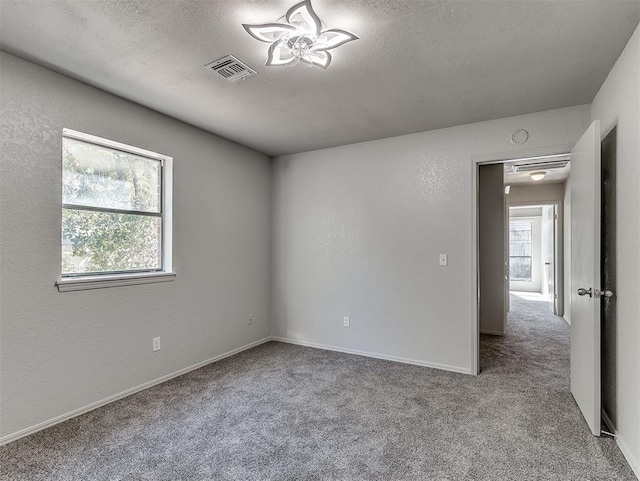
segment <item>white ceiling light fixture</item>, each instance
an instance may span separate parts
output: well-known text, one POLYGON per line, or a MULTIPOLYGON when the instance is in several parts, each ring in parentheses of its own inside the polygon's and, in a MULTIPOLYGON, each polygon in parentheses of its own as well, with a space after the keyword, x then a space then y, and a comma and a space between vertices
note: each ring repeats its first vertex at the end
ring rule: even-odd
POLYGON ((534 171, 529 174, 532 180, 535 181, 540 181, 544 179, 547 173, 546 171, 534 171))
POLYGON ((304 0, 290 8, 285 15, 277 22, 255 25, 242 24, 246 31, 257 40, 271 44, 265 66, 292 66, 302 63, 311 67, 315 65, 325 69, 329 66, 332 58, 328 51, 353 40, 360 39, 356 35, 346 31, 337 29, 325 29, 323 23, 313 9, 310 0, 304 0))

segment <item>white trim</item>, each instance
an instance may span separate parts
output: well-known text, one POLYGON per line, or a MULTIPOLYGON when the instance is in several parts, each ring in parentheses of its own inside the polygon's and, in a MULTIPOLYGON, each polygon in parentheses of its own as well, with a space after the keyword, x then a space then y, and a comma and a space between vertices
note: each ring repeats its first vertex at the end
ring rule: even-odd
POLYGON ((96 289, 125 286, 166 282, 174 281, 176 274, 172 272, 150 272, 148 273, 125 274, 76 277, 67 277, 59 279, 55 284, 60 292, 96 289))
POLYGON ((614 424, 604 409, 601 409, 601 413, 603 421, 610 431, 615 437, 616 442, 620 450, 627 461, 632 470, 638 479, 640 479, 640 463, 634 456, 631 449, 629 448, 624 440, 616 429, 614 424))
POLYGON ((173 159, 169 156, 137 147, 104 138, 67 128, 63 128, 63 137, 69 138, 98 145, 116 150, 122 151, 160 161, 172 160, 173 159))
POLYGON ((288 338, 278 337, 272 336, 270 340, 291 344, 325 350, 338 352, 391 361, 437 369, 465 374, 473 374, 469 369, 442 364, 432 363, 411 359, 357 350, 315 343, 288 338))
POLYGON ((555 146, 535 148, 531 149, 506 151, 502 152, 477 155, 471 157, 472 162, 476 164, 487 164, 502 163, 509 161, 535 159, 542 160, 546 157, 565 155, 571 151, 572 145, 568 144, 555 146))
POLYGON ((67 420, 78 416, 115 401, 131 395, 169 380, 205 366, 212 363, 273 340, 269 337, 267 337, 248 344, 214 357, 179 370, 172 373, 134 387, 96 402, 90 404, 54 418, 0 438, 0 446, 14 441, 60 423, 67 420))
POLYGON ((162 268, 165 273, 171 273, 173 269, 172 258, 173 260, 173 159, 170 157, 165 157, 163 162, 162 173, 162 200, 163 204, 162 223, 162 268))
POLYGON ((479 348, 479 341, 480 337, 479 328, 479 244, 479 234, 478 213, 479 205, 478 201, 479 189, 478 162, 472 159, 470 163, 471 173, 471 211, 470 220, 471 224, 470 229, 471 234, 470 247, 471 252, 470 259, 470 271, 469 273, 471 298, 470 313, 470 370, 472 374, 477 375, 480 373, 479 348))
POLYGON ((67 128, 62 129, 63 138, 69 138, 145 157, 160 162, 162 166, 162 184, 161 188, 162 198, 162 210, 161 214, 162 226, 161 246, 162 266, 162 272, 118 274, 114 275, 108 274, 83 277, 63 277, 56 282, 59 292, 102 288, 172 281, 176 274, 172 272, 173 224, 173 157, 137 147, 67 128))
POLYGON ((571 322, 570 318, 566 317, 566 315, 561 317, 563 317, 563 318, 569 326, 571 326, 571 322))
POLYGON ((632 450, 628 446, 624 440, 619 433, 613 433, 616 434, 616 440, 617 444, 632 470, 638 479, 640 479, 640 460, 635 458, 632 450))

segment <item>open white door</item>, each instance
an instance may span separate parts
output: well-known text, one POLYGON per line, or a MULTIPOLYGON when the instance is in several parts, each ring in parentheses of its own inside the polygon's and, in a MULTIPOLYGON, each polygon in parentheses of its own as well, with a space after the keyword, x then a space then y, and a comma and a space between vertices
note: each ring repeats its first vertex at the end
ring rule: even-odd
POLYGON ((601 408, 600 292, 600 155, 600 121, 594 121, 571 152, 571 330, 571 391, 593 434, 600 436, 601 408))

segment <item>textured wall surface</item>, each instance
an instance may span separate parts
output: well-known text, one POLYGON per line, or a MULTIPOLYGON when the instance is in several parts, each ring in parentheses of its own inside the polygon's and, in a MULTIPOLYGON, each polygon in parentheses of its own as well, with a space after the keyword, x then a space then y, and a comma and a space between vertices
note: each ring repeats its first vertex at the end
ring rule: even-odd
POLYGON ((0 254, 2 260, 0 302, 1 343, 0 438, 268 336, 271 167, 269 158, 217 137, 9 55, 2 53, 0 195, 0 254), (178 273, 175 282, 75 292, 58 293, 53 284, 60 275, 61 239, 61 137, 63 126, 172 156, 174 160, 174 270, 178 273), (154 336, 162 337, 162 350, 152 353, 151 343, 154 336), (254 325, 248 326, 247 317, 253 316, 254 325))
POLYGON ((640 236, 640 191, 638 187, 640 179, 640 26, 636 31, 592 103, 592 119, 601 121, 603 137, 617 124, 617 256, 618 260, 617 275, 617 307, 618 311, 617 330, 617 351, 618 355, 617 374, 617 419, 618 441, 637 474, 640 474, 640 299, 638 292, 640 281, 640 256, 638 248, 638 240, 640 236))
POLYGON ((300 341, 409 359, 462 371, 470 371, 471 337, 471 260, 472 244, 471 221, 471 189, 472 157, 535 149, 549 146, 572 145, 589 124, 590 109, 587 105, 328 149, 277 158, 274 176, 274 262, 272 326, 274 335, 300 341), (509 142, 511 133, 519 127, 530 131, 530 139, 520 150, 509 142), (439 253, 449 254, 449 265, 445 268, 438 265, 439 253), (351 328, 342 327, 343 316, 351 316, 351 328))

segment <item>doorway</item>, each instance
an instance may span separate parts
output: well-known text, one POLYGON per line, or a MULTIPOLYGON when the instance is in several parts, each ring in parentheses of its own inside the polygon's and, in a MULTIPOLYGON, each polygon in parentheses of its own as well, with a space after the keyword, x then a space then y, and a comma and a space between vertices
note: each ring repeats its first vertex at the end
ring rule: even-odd
MULTIPOLYGON (((508 259, 509 293, 519 293, 530 299, 536 299, 554 314, 559 316, 563 316, 563 271, 562 206, 560 201, 547 203, 533 204, 508 204, 508 259)), ((555 189, 557 197, 562 195, 562 189, 555 189)), ((543 195, 552 195, 553 190, 547 189, 543 195)))
MULTIPOLYGON (((567 231, 567 309, 570 314, 571 333, 570 340, 571 392, 593 435, 600 436, 602 419, 614 433, 616 422, 616 332, 617 328, 615 287, 616 281, 616 197, 616 132, 615 127, 602 139, 599 120, 594 120, 570 152, 570 159, 575 161, 576 170, 572 173, 567 190, 566 208, 570 213, 567 231)), ((508 158, 490 161, 485 159, 472 158, 473 193, 472 198, 472 240, 475 248, 472 252, 472 289, 476 295, 472 297, 472 341, 471 348, 472 372, 480 374, 480 341, 479 306, 481 301, 480 278, 480 228, 479 215, 480 169, 483 164, 508 163, 508 158)), ((546 155, 539 153, 537 159, 546 155)))
MULTIPOLYGON (((474 301, 477 318, 475 339, 479 341, 479 334, 504 335, 510 298, 509 273, 512 261, 509 255, 509 207, 536 206, 540 233, 539 252, 535 266, 539 279, 536 291, 545 296, 550 312, 562 314, 563 260, 563 230, 562 221, 565 184, 569 169, 568 148, 553 152, 531 152, 531 157, 508 157, 491 161, 475 161, 474 169, 476 215, 474 219, 474 243, 476 250, 473 263, 476 274, 474 284, 479 296, 474 301), (546 228, 550 233, 544 247, 545 260, 542 256, 543 248, 541 235, 543 215, 548 222, 546 228), (488 303, 494 305, 489 321, 499 328, 491 328, 485 317, 488 303), (539 173, 543 168, 545 181, 539 183, 539 173), (492 278, 489 284, 486 278, 490 270, 492 278), (498 317, 502 311, 505 317, 498 317)), ((476 365, 474 371, 480 372, 480 346, 478 342, 475 352, 476 365)), ((533 259, 521 259, 520 263, 531 263, 533 259)))

